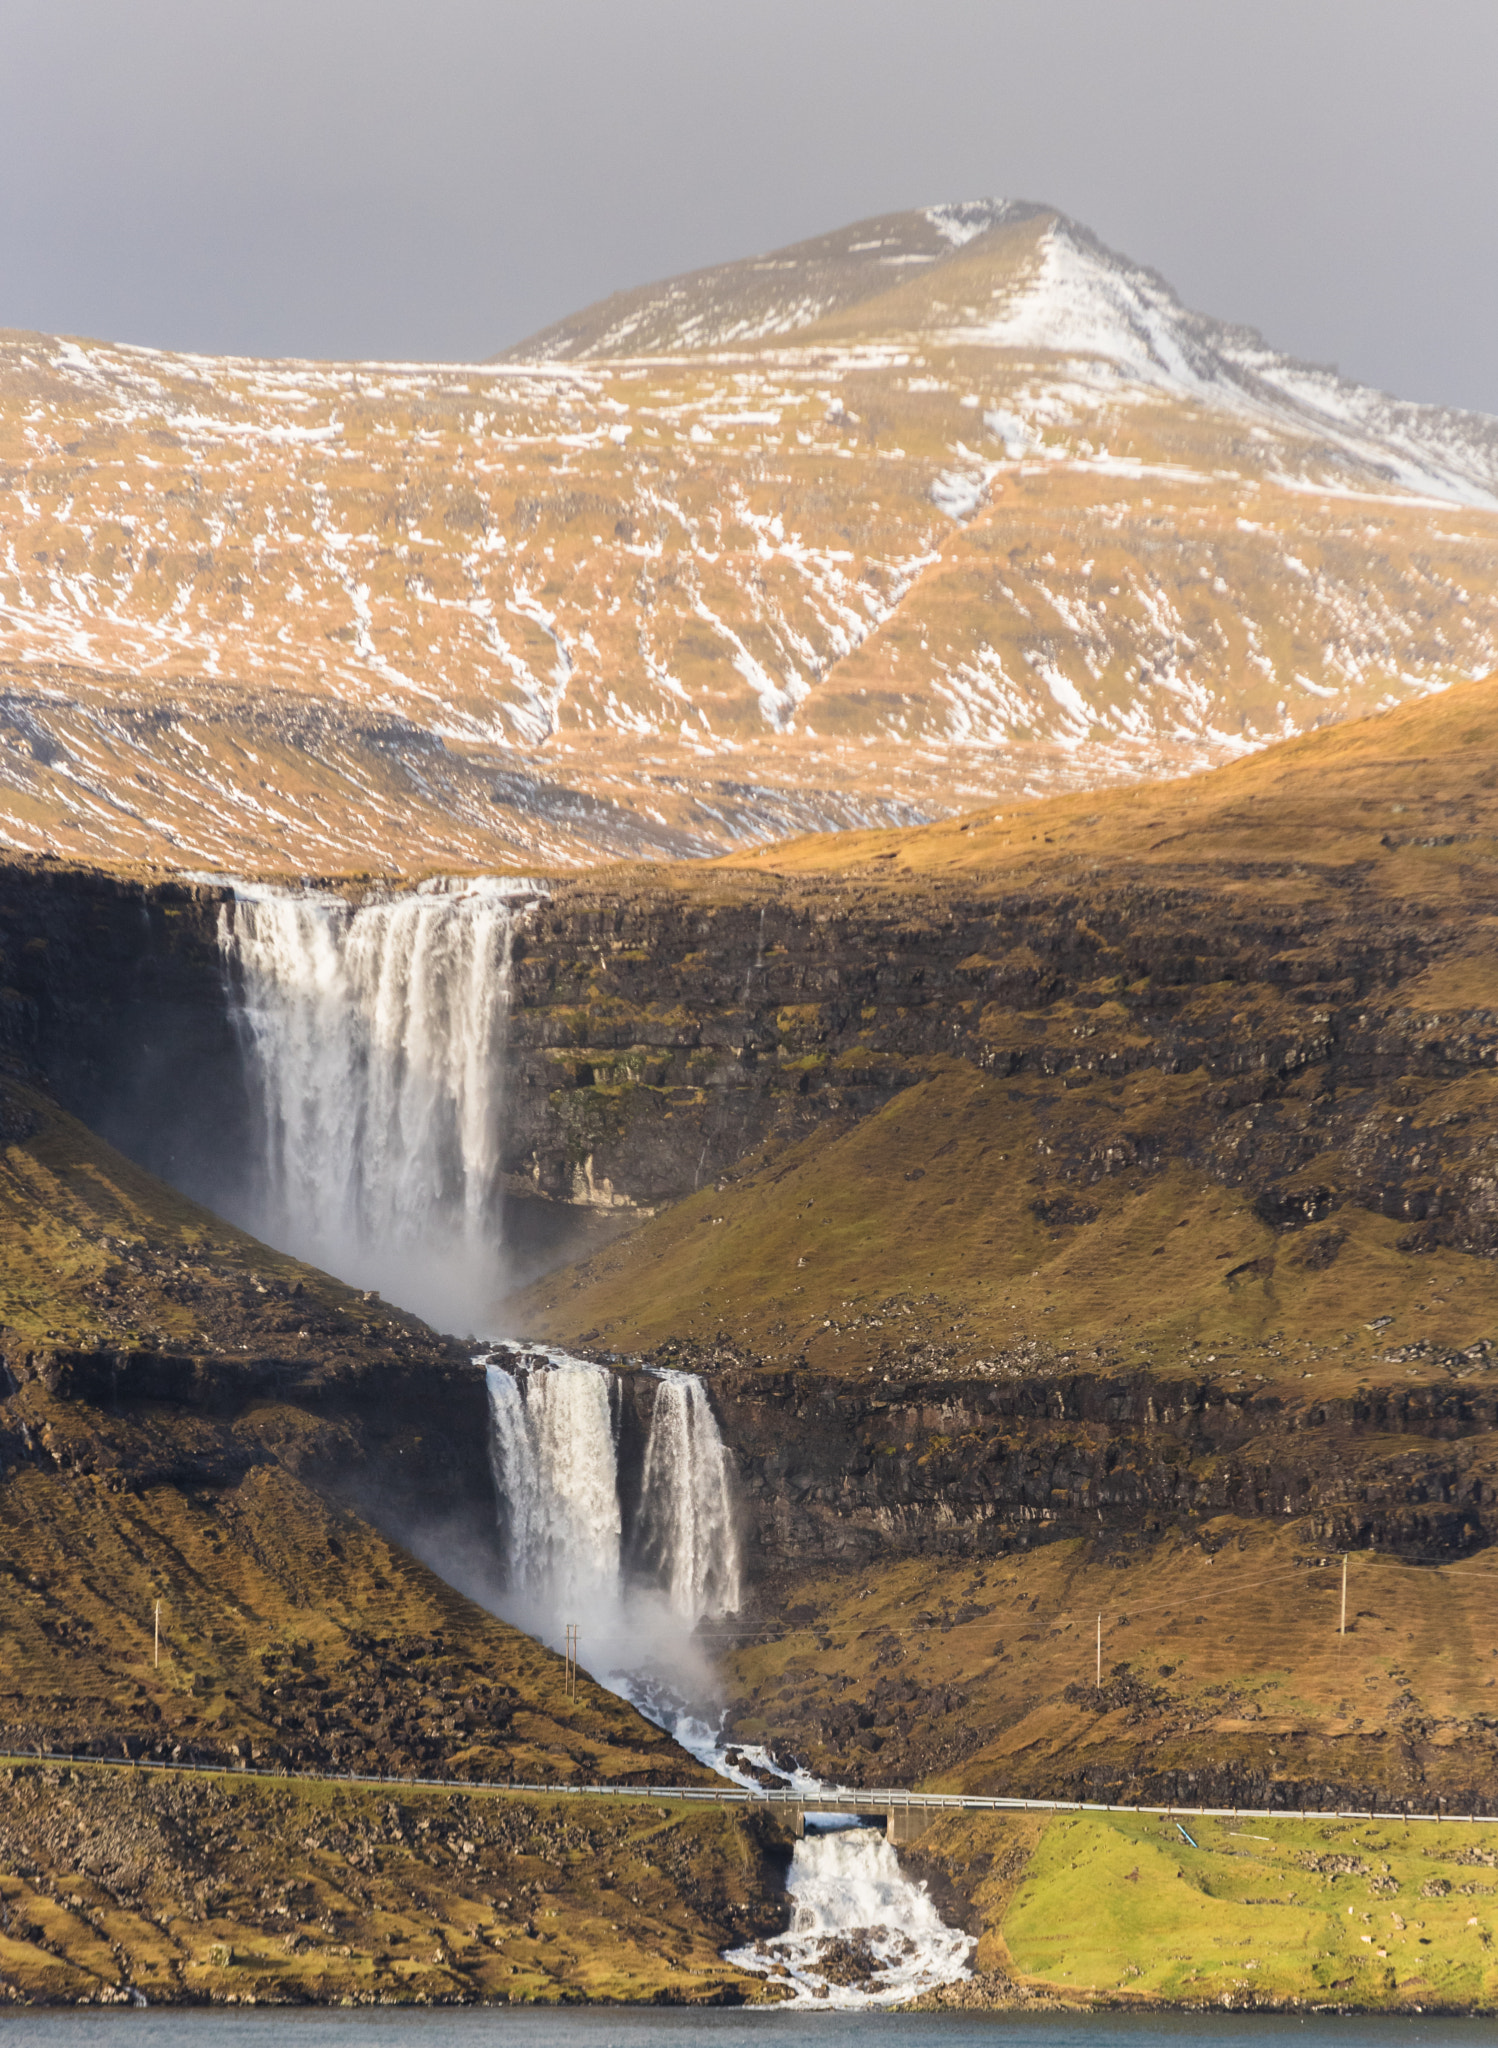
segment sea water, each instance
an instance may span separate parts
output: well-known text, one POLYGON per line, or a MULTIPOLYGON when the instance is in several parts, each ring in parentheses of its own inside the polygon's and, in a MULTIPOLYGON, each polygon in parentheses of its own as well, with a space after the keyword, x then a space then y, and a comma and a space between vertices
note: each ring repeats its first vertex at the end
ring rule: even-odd
POLYGON ((39 2048, 99 2048, 105 2037, 139 2048, 379 2048, 410 2042, 421 2048, 677 2048, 700 2040, 722 2048, 862 2048, 868 2033, 881 2048, 1149 2048, 1149 2044, 1206 2044, 1206 2048, 1476 2048, 1492 2039, 1492 2019, 1217 2013, 1169 2014, 918 2014, 629 2009, 433 2011, 404 2008, 363 2012, 180 2012, 7 2013, 0 2029, 7 2042, 39 2044, 39 2048))

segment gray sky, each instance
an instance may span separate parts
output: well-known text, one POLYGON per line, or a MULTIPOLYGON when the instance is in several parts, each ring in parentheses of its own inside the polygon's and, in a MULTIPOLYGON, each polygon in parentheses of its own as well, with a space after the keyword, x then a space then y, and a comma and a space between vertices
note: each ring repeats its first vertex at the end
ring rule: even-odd
POLYGON ((874 212, 987 193, 1052 201, 1170 279, 1192 305, 1258 326, 1276 344, 1407 396, 1498 411, 1498 5, 1490 0, 29 0, 0 0, 0 323, 201 350, 332 356, 479 358, 615 288, 777 245, 874 212))

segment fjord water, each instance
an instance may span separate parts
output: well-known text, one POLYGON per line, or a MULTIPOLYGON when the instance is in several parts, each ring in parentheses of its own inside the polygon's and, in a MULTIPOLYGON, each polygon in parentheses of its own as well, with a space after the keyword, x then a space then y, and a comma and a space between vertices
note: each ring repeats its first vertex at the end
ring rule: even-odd
POLYGON ((219 935, 258 1124, 258 1150, 235 1215, 259 1236, 355 1285, 376 1289, 446 1331, 485 1331, 501 1287, 500 1143, 505 1121, 503 1040, 511 993, 511 952, 516 908, 534 893, 513 881, 441 884, 355 904, 329 892, 240 888, 221 913, 219 935))
MULTIPOLYGON (((531 2009, 466 2011, 416 2011, 405 2007, 382 2011, 225 2012, 216 2010, 121 2014, 27 2013, 6 2023, 11 2038, 54 2048, 96 2048, 102 2038, 128 2038, 132 2048, 370 2048, 392 2048, 409 2040, 425 2048, 683 2048, 702 2040, 717 2048, 765 2048, 765 2044, 796 2044, 796 2048, 854 2048, 866 2038, 870 2018, 849 2013, 751 2010, 531 2009)), ((874 2025, 883 2048, 1148 2048, 1154 2043, 1207 2048, 1475 2048, 1491 2039, 1490 2021, 1444 2017, 1253 2013, 998 2013, 879 2014, 874 2025)))

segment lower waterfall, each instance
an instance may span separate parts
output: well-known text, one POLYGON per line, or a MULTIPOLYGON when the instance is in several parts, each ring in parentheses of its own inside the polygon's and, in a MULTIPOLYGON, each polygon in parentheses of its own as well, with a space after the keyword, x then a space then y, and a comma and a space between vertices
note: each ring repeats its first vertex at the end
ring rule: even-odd
MULTIPOLYGON (((628 1527, 619 1461, 618 1374, 557 1350, 508 1348, 487 1360, 492 1464, 509 1581, 506 1616, 558 1648, 568 1623, 577 1624, 581 1666, 666 1728, 702 1761, 749 1786, 736 1762, 768 1765, 764 1751, 740 1745, 728 1762, 712 1669, 693 1633, 699 1621, 736 1610, 743 1594, 741 1552, 734 1519, 729 1457, 702 1381, 692 1374, 659 1370, 628 1527)), ((817 1830, 815 1822, 795 1848, 788 1880, 793 1919, 787 1934, 728 1954, 727 1961, 786 1983, 798 2004, 852 2008, 892 2004, 966 1975, 973 1940, 942 1921, 924 1886, 907 1878, 882 1833, 866 1828, 817 1830)), ((815 1795, 820 1782, 797 1771, 795 1788, 815 1795)))
POLYGON ((797 2005, 854 2008, 897 2003, 967 1975, 974 1939, 943 1922, 925 1887, 904 1876, 892 1846, 876 1828, 860 1827, 814 1830, 795 1845, 787 1886, 793 1903, 789 1932, 725 1954, 726 1960, 754 1973, 789 1980, 797 2005))

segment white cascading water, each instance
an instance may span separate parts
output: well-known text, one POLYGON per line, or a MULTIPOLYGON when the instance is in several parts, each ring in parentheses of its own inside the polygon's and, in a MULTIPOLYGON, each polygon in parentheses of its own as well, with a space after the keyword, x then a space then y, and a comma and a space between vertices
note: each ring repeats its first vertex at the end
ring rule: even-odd
POLYGON ((553 1635, 559 1614, 569 1621, 602 1613, 620 1592, 622 1525, 614 1435, 607 1378, 601 1368, 552 1353, 549 1369, 527 1374, 525 1385, 492 1361, 486 1367, 491 1416, 491 1464, 503 1512, 511 1591, 547 1625, 540 1632, 553 1635))
POLYGON ((441 884, 352 906, 331 893, 241 889, 221 913, 220 934, 260 1123, 259 1173, 242 1218, 256 1233, 358 1285, 378 1289, 445 1330, 484 1330, 501 1288, 499 1190, 504 1035, 509 1006, 512 937, 517 905, 534 892, 514 883, 441 884))
POLYGON ((666 1646, 681 1656, 699 1619, 736 1610, 741 1596, 741 1570, 726 1451, 705 1390, 695 1375, 659 1372, 641 1472, 637 1544, 639 1569, 626 1575, 616 1440, 607 1368, 556 1350, 524 1353, 525 1368, 518 1376, 491 1358, 487 1365, 491 1420, 491 1461, 501 1513, 512 1599, 535 1633, 556 1640, 569 1620, 589 1630, 591 1667, 629 1681, 634 1674, 612 1669, 619 1656, 651 1662, 666 1646))
POLYGON ((973 1938, 943 1922, 924 1885, 913 1882, 902 1873, 894 1850, 879 1830, 862 1827, 809 1832, 795 1845, 787 1886, 793 1902, 789 1932, 727 1953, 725 1959, 750 1971, 787 1980, 797 2005, 854 2008, 898 2003, 968 1974, 973 1938))
POLYGON ((702 1383, 693 1375, 671 1371, 660 1375, 643 1462, 641 1555, 646 1567, 658 1576, 673 1610, 694 1625, 701 1616, 736 1611, 741 1599, 740 1551, 734 1527, 727 1452, 702 1383))

